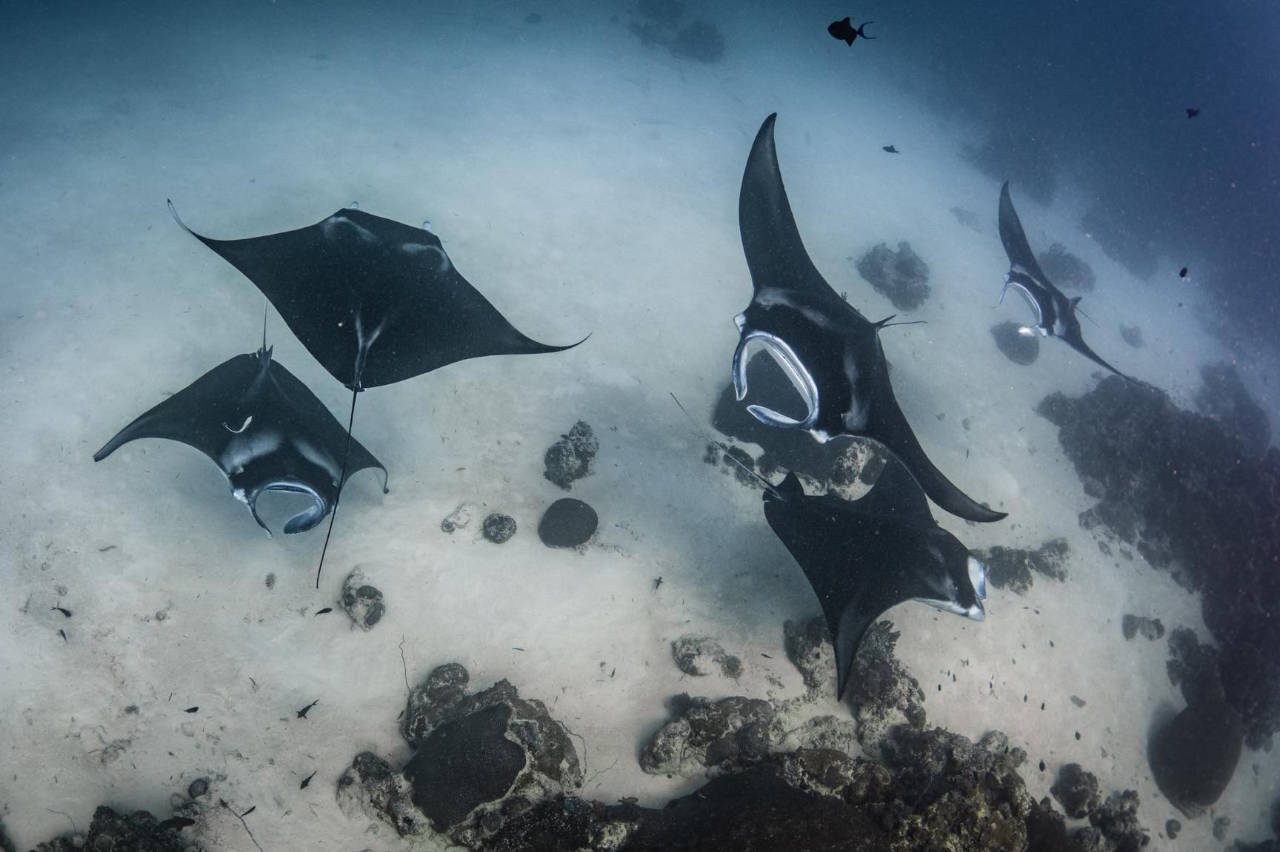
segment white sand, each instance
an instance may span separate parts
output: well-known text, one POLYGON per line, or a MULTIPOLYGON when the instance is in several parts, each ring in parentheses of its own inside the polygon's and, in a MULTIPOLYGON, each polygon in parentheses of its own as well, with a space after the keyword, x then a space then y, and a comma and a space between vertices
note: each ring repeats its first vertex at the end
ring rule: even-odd
MULTIPOLYGON (((940 121, 864 66, 831 80, 823 55, 766 65, 745 38, 761 20, 724 21, 731 51, 722 64, 700 67, 642 47, 604 8, 563 4, 536 26, 520 25, 527 8, 495 3, 456 16, 320 13, 280 3, 226 12, 163 12, 110 26, 70 20, 43 36, 25 32, 6 50, 0 131, 3 278, 0 556, 8 601, 0 615, 0 816, 21 848, 88 820, 96 803, 169 815, 169 799, 201 775, 214 779, 211 796, 243 812, 264 849, 397 849, 393 834, 341 815, 333 784, 359 750, 408 757, 395 725, 410 681, 449 661, 463 662, 479 689, 505 676, 581 736, 589 796, 660 804, 699 783, 643 775, 635 759, 673 693, 797 696, 801 679, 782 654, 782 622, 818 611, 802 574, 765 523, 754 493, 701 463, 702 443, 668 399, 672 391, 702 417, 727 379, 736 334, 730 320, 751 295, 736 226, 737 188, 751 139, 764 115, 777 109, 779 156, 801 231, 816 265, 869 318, 894 313, 847 262, 880 241, 907 239, 932 268, 934 293, 909 326, 884 332, 899 399, 933 460, 969 493, 1011 512, 1007 522, 979 527, 936 513, 970 547, 1037 545, 1059 535, 1072 544, 1066 584, 1040 579, 1025 598, 995 590, 983 625, 908 604, 894 610, 900 656, 924 687, 930 721, 971 737, 998 727, 1031 754, 1024 772, 1033 795, 1046 795, 1057 765, 1078 760, 1110 790, 1138 789, 1143 823, 1157 833, 1173 812, 1154 787, 1144 758, 1146 729, 1158 703, 1182 704, 1164 673, 1166 643, 1121 638, 1122 613, 1153 615, 1206 636, 1197 601, 1141 562, 1104 557, 1075 518, 1090 505, 1049 424, 1032 410, 1053 389, 1077 395, 1094 384, 1094 365, 1052 340, 1032 367, 1012 366, 993 346, 988 327, 1026 314, 1015 299, 993 310, 1006 262, 994 228, 998 185, 967 167, 957 149, 977 131, 940 121), (167 196, 198 231, 241 237, 306 225, 357 198, 366 210, 414 224, 429 217, 460 270, 527 334, 550 343, 593 338, 563 355, 474 360, 361 396, 355 434, 390 467, 392 492, 384 498, 367 472, 348 487, 320 592, 311 583, 323 533, 265 539, 208 460, 178 443, 137 441, 96 466, 90 455, 132 417, 226 358, 256 348, 263 300, 249 282, 169 221, 167 196), (572 490, 601 513, 599 536, 584 554, 547 550, 533 533, 543 507, 563 494, 541 476, 543 450, 580 417, 602 440, 595 473, 572 490), (670 660, 669 641, 687 632, 712 635, 746 662, 741 681, 683 678, 670 660), (314 618, 357 564, 387 596, 388 614, 370 634, 351 629, 341 612, 314 618), (514 515, 521 531, 502 547, 480 540, 477 527, 446 536, 439 521, 463 501, 514 515), (983 216, 982 235, 956 222, 953 204, 983 216), (319 698, 306 721, 294 711, 319 698)), ((1125 273, 1079 230, 1070 204, 1041 208, 1014 193, 1034 247, 1062 240, 1098 273, 1084 333, 1104 358, 1186 400, 1198 385, 1198 364, 1227 355, 1191 318, 1200 301, 1191 285, 1176 300, 1125 273), (1147 347, 1132 350, 1118 335, 1120 322, 1140 323, 1147 347)), ((1231 837, 1264 837, 1280 756, 1247 752, 1216 813, 1232 817, 1231 837)), ((275 355, 337 412, 348 397, 271 315, 275 355)), ((254 848, 231 813, 215 808, 198 837, 216 849, 254 848)), ((1198 820, 1165 849, 1208 849, 1210 819, 1198 820)), ((807 24, 782 18, 765 22, 786 49, 807 24)))

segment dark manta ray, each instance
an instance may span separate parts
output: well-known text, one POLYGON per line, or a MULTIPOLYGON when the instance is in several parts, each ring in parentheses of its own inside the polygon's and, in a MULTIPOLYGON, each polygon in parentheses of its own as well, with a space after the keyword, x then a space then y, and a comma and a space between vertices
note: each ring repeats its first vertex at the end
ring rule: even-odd
MULTIPOLYGON (((242 272, 261 290, 305 347, 336 378, 353 391, 347 432, 353 429, 356 395, 362 389, 398 382, 461 360, 489 355, 548 353, 572 347, 540 344, 518 331, 457 271, 438 238, 430 232, 348 207, 311 226, 276 234, 237 240, 217 240, 198 234, 184 224, 170 201, 168 206, 178 224, 242 272)), ((320 560, 327 551, 328 535, 320 560)))
POLYGON ((317 397, 282 365, 272 359, 271 349, 264 347, 255 354, 241 354, 222 363, 131 422, 94 455, 95 462, 103 460, 123 444, 141 438, 163 438, 186 443, 210 457, 229 479, 233 494, 247 505, 258 524, 270 532, 256 511, 256 501, 263 491, 277 490, 309 495, 314 506, 292 517, 283 528, 288 535, 314 528, 336 505, 341 487, 353 474, 368 467, 382 470, 386 489, 386 469, 363 445, 351 438, 349 460, 342 471, 350 435, 317 397))
POLYGON ((170 201, 169 208, 181 226, 238 269, 261 290, 309 352, 338 380, 354 391, 398 382, 461 360, 490 355, 558 352, 576 345, 552 346, 536 342, 515 329, 454 267, 436 234, 348 207, 314 225, 273 235, 234 240, 211 239, 193 231, 182 222, 170 201))
POLYGON ((1000 298, 1001 303, 1010 286, 1016 288, 1023 296, 1036 315, 1037 320, 1035 326, 1024 326, 1018 330, 1025 335, 1055 336, 1061 339, 1078 352, 1121 377, 1132 380, 1097 355, 1083 340, 1081 325, 1076 315, 1080 297, 1068 298, 1048 279, 1031 250, 1018 216, 1012 202, 1007 180, 1001 190, 998 221, 1001 240, 1011 265, 1000 298))
POLYGON ((765 425, 805 430, 822 442, 844 435, 868 437, 883 445, 903 462, 925 493, 945 510, 968 520, 990 522, 1007 516, 974 501, 943 476, 925 454, 894 397, 878 332, 889 321, 870 322, 832 289, 815 268, 802 243, 780 175, 774 142, 775 113, 765 120, 751 150, 742 183, 739 208, 741 236, 754 287, 752 303, 734 319, 742 336, 733 357, 733 380, 738 400, 746 398, 748 347, 759 346, 779 364, 807 405, 808 415, 800 421, 759 405, 749 405, 747 410, 765 425))
POLYGON ((869 493, 853 503, 833 495, 806 496, 794 471, 779 485, 765 489, 764 510, 770 526, 800 565, 819 599, 833 638, 837 667, 837 698, 844 696, 856 651, 867 629, 886 611, 902 601, 915 600, 976 620, 984 620, 985 568, 956 538, 935 523, 922 492, 903 465, 891 460, 869 493))

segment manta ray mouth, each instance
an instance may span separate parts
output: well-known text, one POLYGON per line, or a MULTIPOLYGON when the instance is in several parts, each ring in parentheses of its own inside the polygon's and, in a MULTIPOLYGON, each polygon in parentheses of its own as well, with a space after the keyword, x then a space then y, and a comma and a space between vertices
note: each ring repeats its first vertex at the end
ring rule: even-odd
POLYGON ((314 489, 296 481, 274 480, 263 484, 249 493, 238 491, 234 492, 236 497, 247 504, 255 521, 270 535, 271 531, 259 515, 256 508, 257 499, 264 491, 279 491, 308 495, 312 500, 312 506, 292 516, 285 524, 283 530, 285 534, 294 534, 312 529, 327 515, 330 509, 328 502, 314 489))
POLYGON ((798 420, 761 405, 747 405, 747 411, 759 421, 767 425, 780 428, 811 430, 818 419, 819 407, 819 395, 816 383, 812 375, 788 343, 775 335, 761 331, 746 331, 742 335, 733 357, 732 370, 735 393, 738 401, 744 400, 748 392, 747 367, 753 348, 764 352, 770 356, 786 376, 805 404, 807 413, 803 420, 798 420))
POLYGON ((969 580, 974 590, 979 607, 987 596, 985 564, 970 554, 967 565, 969 580))

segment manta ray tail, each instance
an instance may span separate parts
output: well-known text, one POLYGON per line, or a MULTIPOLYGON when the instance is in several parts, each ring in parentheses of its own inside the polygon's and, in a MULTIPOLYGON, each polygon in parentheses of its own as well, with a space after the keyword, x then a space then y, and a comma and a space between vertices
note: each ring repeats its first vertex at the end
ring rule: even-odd
MULTIPOLYGON (((344 452, 338 486, 322 551, 317 569, 316 582, 316 588, 319 588, 321 574, 325 557, 339 509, 342 489, 345 484, 347 466, 349 459, 352 442, 352 431, 357 398, 359 391, 353 388, 347 431, 346 448, 344 452)), ((354 383, 358 389, 359 383, 358 379, 354 383)))

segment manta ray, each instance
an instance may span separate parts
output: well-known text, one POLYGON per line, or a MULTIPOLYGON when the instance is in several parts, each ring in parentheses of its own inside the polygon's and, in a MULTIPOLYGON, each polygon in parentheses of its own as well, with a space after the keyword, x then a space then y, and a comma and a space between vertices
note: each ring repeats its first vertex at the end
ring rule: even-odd
POLYGON ((930 499, 947 511, 971 521, 992 522, 1007 516, 969 498, 934 466, 919 443, 896 400, 879 334, 892 317, 873 323, 839 296, 820 274, 805 251, 782 181, 774 145, 775 113, 766 118, 755 139, 744 173, 739 200, 740 233, 754 289, 750 305, 734 319, 741 336, 731 363, 736 398, 742 402, 748 394, 747 367, 751 349, 757 347, 770 356, 786 374, 807 408, 807 414, 796 419, 755 403, 746 408, 758 421, 777 428, 805 430, 821 443, 846 435, 873 439, 900 460, 930 499))
POLYGON ((272 356, 272 350, 265 345, 255 353, 238 355, 217 366, 132 421, 102 447, 93 457, 95 462, 104 460, 123 444, 143 438, 162 438, 184 443, 206 454, 228 478, 234 496, 247 505, 255 521, 270 534, 255 505, 263 491, 284 491, 310 496, 314 505, 285 522, 284 533, 293 535, 313 528, 336 506, 342 486, 357 472, 371 467, 382 471, 384 494, 387 482, 387 469, 358 441, 351 438, 329 409, 299 380, 272 356))
POLYGON ((807 496, 793 471, 778 485, 764 489, 764 513, 770 526, 801 567, 818 598, 832 635, 837 665, 837 700, 845 694, 856 651, 866 631, 884 612, 903 601, 916 600, 977 621, 985 619, 986 569, 953 535, 938 526, 918 485, 902 463, 890 461, 866 496, 851 502, 834 495, 807 496))
POLYGON ((1000 237, 1010 263, 1000 298, 1001 303, 1010 287, 1018 291, 1036 315, 1036 323, 1032 326, 1024 326, 1019 329, 1021 334, 1058 337, 1078 352, 1108 370, 1126 379, 1134 380, 1119 371, 1094 352, 1083 340, 1081 324, 1077 316, 1077 307, 1081 297, 1068 298, 1045 275, 1031 249, 1011 198, 1007 180, 1002 186, 999 205, 998 221, 1000 237))

